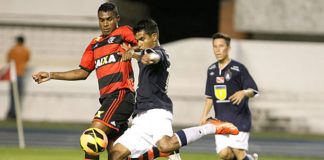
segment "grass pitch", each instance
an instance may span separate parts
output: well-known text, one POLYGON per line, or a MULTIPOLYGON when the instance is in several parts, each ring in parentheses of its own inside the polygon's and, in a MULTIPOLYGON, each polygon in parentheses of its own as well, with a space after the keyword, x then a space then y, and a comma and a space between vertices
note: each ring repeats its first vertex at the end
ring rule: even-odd
MULTIPOLYGON (((82 149, 74 148, 32 148, 22 149, 11 147, 0 147, 0 155, 1 153, 0 159, 3 160, 59 160, 82 160, 84 155, 83 151, 80 150, 82 149)), ((181 152, 181 154, 182 160, 220 160, 217 156, 216 154, 208 153, 193 153, 181 152)), ((292 157, 285 157, 269 156, 265 156, 259 155, 259 160, 321 160, 318 158, 312 158, 292 157)), ((105 152, 106 153, 102 153, 100 160, 106 160, 107 158, 107 153, 105 152)), ((157 160, 166 160, 166 158, 160 158, 157 160)))

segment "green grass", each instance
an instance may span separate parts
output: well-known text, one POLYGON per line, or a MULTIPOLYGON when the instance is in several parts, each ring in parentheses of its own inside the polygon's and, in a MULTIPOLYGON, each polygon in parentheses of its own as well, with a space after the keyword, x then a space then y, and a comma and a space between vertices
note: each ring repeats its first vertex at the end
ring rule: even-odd
MULTIPOLYGON (((84 153, 78 148, 37 148, 17 149, 19 148, 0 146, 0 160, 64 160, 83 160, 84 153)), ((251 139, 255 138, 270 139, 285 139, 296 140, 319 141, 324 141, 324 135, 302 134, 279 132, 251 132, 251 139)), ((82 123, 78 124, 74 123, 60 123, 38 122, 23 122, 25 128, 47 129, 72 130, 83 130, 89 126, 89 124, 82 123)), ((220 160, 216 154, 210 153, 188 153, 181 152, 182 160, 220 160)), ((260 155, 259 160, 319 160, 324 158, 315 158, 293 157, 267 156, 260 155)), ((0 121, 0 126, 4 128, 16 128, 16 121, 0 121)), ((106 160, 107 154, 103 153, 100 160, 106 160)), ((175 130, 178 130, 184 127, 176 127, 175 130)), ((167 160, 164 158, 160 158, 157 160, 167 160)))
MULTIPOLYGON (((74 148, 64 148, 33 148, 21 149, 10 147, 0 147, 0 159, 7 160, 82 160, 83 158, 83 153, 80 149, 74 148)), ((182 160, 219 160, 219 159, 216 154, 208 153, 190 153, 184 152, 186 153, 181 153, 182 160)), ((321 160, 318 158, 312 158, 292 157, 267 156, 264 156, 260 155, 260 160, 321 160)), ((100 159, 102 160, 106 160, 107 154, 103 153, 100 159)), ((159 158, 159 160, 166 160, 166 158, 159 158)))

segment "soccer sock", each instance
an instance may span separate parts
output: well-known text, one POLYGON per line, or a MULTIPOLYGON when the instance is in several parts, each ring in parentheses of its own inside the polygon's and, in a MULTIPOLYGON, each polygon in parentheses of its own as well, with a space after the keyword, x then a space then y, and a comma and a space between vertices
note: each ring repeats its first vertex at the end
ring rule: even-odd
POLYGON ((99 160, 99 155, 97 156, 93 156, 86 153, 85 152, 85 156, 84 160, 99 160))
POLYGON ((176 134, 181 146, 184 146, 199 139, 204 136, 210 134, 214 134, 217 127, 211 124, 205 124, 205 125, 183 129, 175 133, 176 134))

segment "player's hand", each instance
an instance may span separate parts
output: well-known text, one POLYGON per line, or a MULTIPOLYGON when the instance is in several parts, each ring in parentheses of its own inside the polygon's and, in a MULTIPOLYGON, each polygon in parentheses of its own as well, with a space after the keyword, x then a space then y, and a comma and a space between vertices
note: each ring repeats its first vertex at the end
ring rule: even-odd
POLYGON ((40 72, 33 74, 32 77, 36 83, 37 82, 39 84, 47 81, 50 80, 50 73, 48 72, 40 72))
POLYGON ((235 105, 239 105, 244 98, 245 96, 245 92, 242 90, 235 92, 231 97, 230 95, 229 100, 235 105))
POLYGON ((118 53, 122 56, 121 61, 127 61, 131 60, 132 56, 134 52, 134 50, 131 46, 130 44, 122 43, 121 47, 126 51, 123 53, 118 53))
POLYGON ((146 65, 151 64, 155 63, 154 62, 154 61, 150 59, 150 55, 148 54, 144 54, 141 59, 141 62, 146 65))

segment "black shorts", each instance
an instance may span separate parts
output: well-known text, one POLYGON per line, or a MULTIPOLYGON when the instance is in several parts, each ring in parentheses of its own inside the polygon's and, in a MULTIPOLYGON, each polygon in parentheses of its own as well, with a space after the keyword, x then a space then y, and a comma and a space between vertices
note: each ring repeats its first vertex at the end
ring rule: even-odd
POLYGON ((93 120, 98 121, 112 129, 112 130, 109 131, 108 136, 110 138, 116 137, 117 139, 128 127, 128 120, 132 114, 134 109, 135 97, 135 93, 127 89, 122 89, 103 96, 99 99, 101 106, 97 112, 96 113, 93 120))

